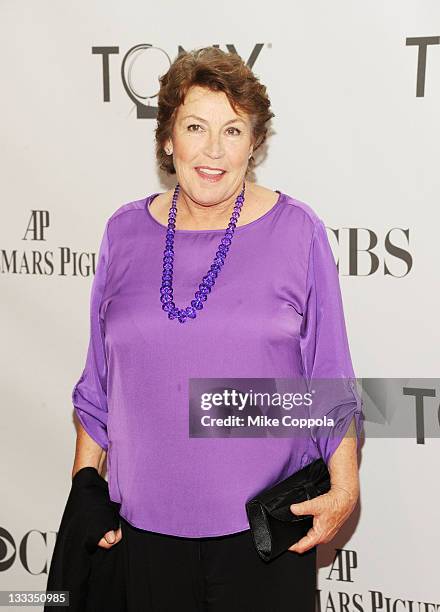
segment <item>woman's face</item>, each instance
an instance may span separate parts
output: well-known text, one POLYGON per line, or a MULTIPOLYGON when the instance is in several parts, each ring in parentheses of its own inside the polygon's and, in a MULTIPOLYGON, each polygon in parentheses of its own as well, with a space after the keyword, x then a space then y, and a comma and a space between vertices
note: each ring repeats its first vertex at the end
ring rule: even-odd
POLYGON ((234 197, 240 192, 253 146, 252 127, 250 117, 245 113, 236 114, 232 108, 226 95, 222 92, 217 92, 194 85, 188 91, 183 104, 177 110, 172 136, 165 144, 165 149, 172 151, 177 178, 182 190, 194 201, 201 204, 214 204, 234 197))

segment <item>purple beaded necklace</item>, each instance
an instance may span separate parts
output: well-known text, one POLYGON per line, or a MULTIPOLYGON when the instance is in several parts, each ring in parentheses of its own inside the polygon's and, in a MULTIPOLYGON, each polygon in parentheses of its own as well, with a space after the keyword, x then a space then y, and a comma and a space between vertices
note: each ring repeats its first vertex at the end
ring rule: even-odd
POLYGON ((162 284, 160 290, 160 300, 162 304, 162 309, 168 313, 169 320, 176 319, 182 324, 189 319, 196 319, 197 311, 203 309, 203 303, 207 298, 224 263, 228 252, 244 200, 245 186, 245 181, 243 181, 243 189, 236 199, 233 212, 223 238, 220 242, 210 269, 200 283, 190 306, 181 309, 176 306, 173 300, 173 290, 172 286, 174 251, 175 220, 177 213, 177 200, 180 188, 179 182, 175 188, 169 213, 163 262, 162 284))

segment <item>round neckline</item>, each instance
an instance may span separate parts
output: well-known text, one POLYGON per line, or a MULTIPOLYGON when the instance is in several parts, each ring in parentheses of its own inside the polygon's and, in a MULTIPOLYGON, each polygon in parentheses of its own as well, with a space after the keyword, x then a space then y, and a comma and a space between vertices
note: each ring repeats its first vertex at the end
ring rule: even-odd
MULTIPOLYGON (((262 215, 256 219, 240 226, 236 226, 234 233, 236 233, 257 224, 262 221, 274 212, 281 204, 283 193, 279 190, 273 190, 279 194, 278 199, 272 207, 262 215)), ((151 213, 150 209, 150 205, 154 199, 163 192, 156 192, 146 197, 145 206, 145 210, 149 219, 157 226, 166 231, 168 227, 159 222, 151 213)), ((175 234, 192 234, 215 233, 220 233, 224 234, 227 228, 226 227, 222 229, 203 229, 199 230, 195 229, 175 229, 175 234)))

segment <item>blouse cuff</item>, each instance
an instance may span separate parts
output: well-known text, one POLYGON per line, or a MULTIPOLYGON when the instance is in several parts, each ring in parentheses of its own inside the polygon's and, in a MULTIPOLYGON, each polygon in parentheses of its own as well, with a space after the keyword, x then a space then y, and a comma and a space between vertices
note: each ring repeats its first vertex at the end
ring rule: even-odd
POLYGON ((74 388, 72 394, 72 400, 76 414, 83 427, 89 435, 103 450, 107 451, 108 447, 107 419, 108 413, 90 404, 81 394, 78 383, 74 388))
MULTIPOLYGON (((332 419, 335 424, 329 425, 315 426, 314 435, 315 442, 321 456, 327 465, 342 440, 345 436, 353 419, 354 419, 356 446, 357 450, 359 448, 362 435, 364 418, 362 407, 362 400, 359 395, 351 380, 348 384, 351 388, 352 401, 348 401, 332 408, 325 416, 326 420, 332 419)), ((351 433, 349 437, 354 437, 351 433)))

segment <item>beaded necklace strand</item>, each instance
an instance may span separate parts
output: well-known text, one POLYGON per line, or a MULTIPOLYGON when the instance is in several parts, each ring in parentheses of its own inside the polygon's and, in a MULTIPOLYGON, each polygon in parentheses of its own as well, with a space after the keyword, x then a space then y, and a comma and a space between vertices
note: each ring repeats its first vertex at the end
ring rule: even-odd
POLYGON ((209 270, 199 285, 190 306, 183 308, 177 308, 173 300, 173 289, 172 285, 173 273, 175 221, 177 213, 177 201, 180 189, 179 182, 175 188, 169 213, 163 261, 162 283, 160 290, 160 300, 162 304, 162 309, 167 313, 170 320, 175 319, 181 323, 197 317, 197 311, 202 310, 205 302, 225 261, 245 197, 245 184, 244 180, 242 190, 236 199, 233 211, 229 222, 209 270))

